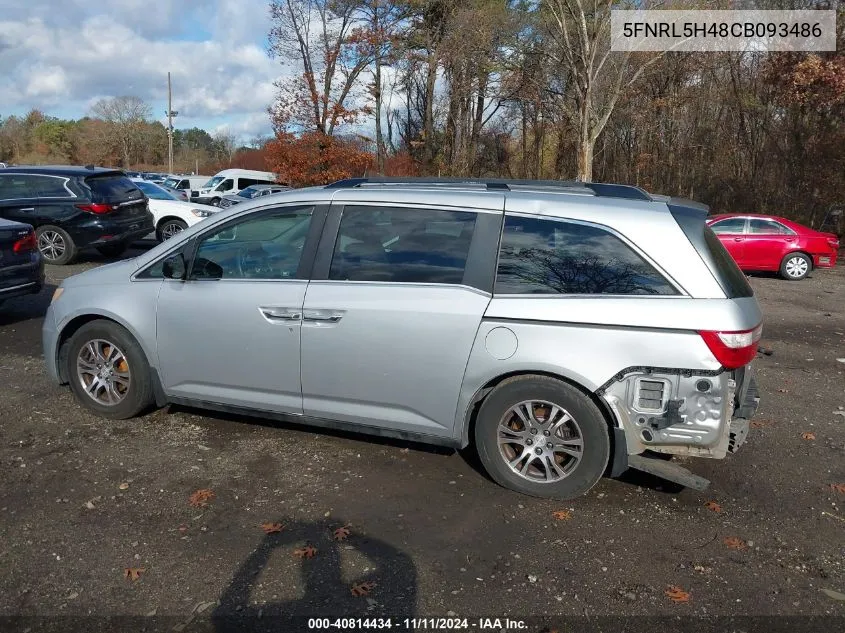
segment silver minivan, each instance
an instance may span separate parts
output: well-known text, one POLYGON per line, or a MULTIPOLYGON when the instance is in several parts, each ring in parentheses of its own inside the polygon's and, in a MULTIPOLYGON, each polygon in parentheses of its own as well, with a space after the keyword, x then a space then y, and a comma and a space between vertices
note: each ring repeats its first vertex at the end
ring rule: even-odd
POLYGON ((742 446, 759 399, 752 369, 763 317, 750 285, 705 222, 707 208, 694 202, 653 195, 631 186, 568 182, 353 179, 322 187, 295 190, 231 207, 136 258, 106 265, 69 278, 57 289, 43 325, 44 356, 51 378, 70 387, 80 404, 104 418, 123 419, 172 403, 463 448, 472 445, 490 476, 503 486, 532 495, 568 500, 586 492, 604 475, 615 476, 632 467, 702 490, 708 482, 668 459, 673 455, 722 458, 742 446))

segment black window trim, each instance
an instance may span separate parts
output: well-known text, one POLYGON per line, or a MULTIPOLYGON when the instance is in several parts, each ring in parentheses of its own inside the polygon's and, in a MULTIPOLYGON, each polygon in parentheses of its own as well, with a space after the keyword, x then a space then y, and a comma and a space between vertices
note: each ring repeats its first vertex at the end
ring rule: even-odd
POLYGON ((13 172, 11 173, 0 173, 0 176, 5 176, 9 177, 16 176, 29 176, 55 178, 62 180, 62 185, 69 194, 68 196, 38 196, 38 195, 21 198, 0 198, 0 202, 26 200, 46 199, 67 200, 80 197, 67 186, 71 179, 70 177, 53 174, 48 174, 28 172, 13 172))
POLYGON ((529 298, 540 299, 555 298, 559 299, 572 298, 608 298, 653 299, 661 300, 672 299, 691 299, 691 294, 662 267, 624 235, 611 227, 600 223, 565 217, 517 211, 506 211, 503 218, 502 231, 497 251, 494 284, 498 271, 502 240, 504 239, 504 226, 508 216, 521 217, 582 225, 605 231, 617 238, 654 269, 654 271, 676 290, 678 294, 670 295, 636 294, 626 294, 560 293, 493 293, 493 298, 529 298))
POLYGON ((182 243, 178 244, 132 274, 130 281, 168 281, 176 283, 195 282, 223 282, 227 283, 238 282, 281 283, 293 281, 310 281, 319 240, 325 224, 329 206, 329 201, 291 201, 291 202, 253 209, 229 218, 224 222, 216 223, 182 243), (296 275, 288 279, 191 279, 194 258, 200 242, 213 233, 244 221, 256 219, 275 214, 282 210, 294 211, 313 206, 311 221, 296 275), (185 280, 171 280, 160 277, 144 277, 144 274, 166 259, 178 253, 183 255, 187 263, 185 280))
POLYGON ((450 287, 471 289, 492 297, 498 254, 498 247, 504 220, 504 209, 477 208, 466 206, 433 205, 421 203, 386 201, 359 201, 336 201, 331 204, 323 233, 318 247, 310 281, 331 284, 370 285, 387 286, 450 287), (426 211, 444 211, 470 213, 476 214, 476 223, 467 257, 462 284, 432 282, 363 281, 335 280, 329 279, 331 263, 339 233, 341 218, 346 207, 377 207, 414 209, 426 211))

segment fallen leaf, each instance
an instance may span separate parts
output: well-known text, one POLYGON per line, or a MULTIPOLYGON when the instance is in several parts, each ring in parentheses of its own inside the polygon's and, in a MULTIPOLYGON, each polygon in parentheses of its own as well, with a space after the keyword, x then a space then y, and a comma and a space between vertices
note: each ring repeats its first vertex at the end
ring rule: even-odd
POLYGON ((305 558, 310 559, 314 557, 317 553, 317 549, 309 544, 302 548, 297 549, 294 551, 294 555, 300 558, 305 558))
POLYGON ((125 483, 121 483, 118 487, 119 489, 124 491, 128 489, 129 487, 129 483, 123 482, 125 483))
POLYGON ((376 586, 376 583, 372 581, 364 581, 366 582, 357 583, 353 584, 351 588, 351 592, 353 596, 359 597, 368 595, 372 589, 376 586))
POLYGON ((129 580, 134 582, 138 580, 140 576, 145 570, 144 568, 125 568, 124 573, 124 577, 129 580))
POLYGON ((750 424, 751 428, 761 428, 772 425, 772 420, 762 419, 752 420, 750 424))
POLYGON ((266 534, 280 533, 284 529, 284 525, 280 523, 275 523, 267 522, 260 525, 266 534))
POLYGON ((184 524, 182 524, 178 526, 178 531, 183 534, 188 531, 188 526, 184 524))
POLYGON ((722 512, 722 507, 715 501, 708 501, 703 505, 708 509, 714 512, 718 513, 722 512))
POLYGON ((845 494, 845 484, 841 483, 837 484, 830 484, 831 489, 837 492, 845 494))
POLYGON ((207 507, 209 502, 216 497, 215 493, 209 489, 199 489, 192 494, 189 499, 190 506, 201 508, 207 507))
POLYGON ((831 598, 835 600, 841 601, 845 601, 845 594, 835 591, 823 588, 821 591, 831 598))
POLYGON ((346 539, 350 534, 350 530, 348 525, 337 528, 333 533, 333 539, 337 541, 341 541, 346 539))
POLYGON ((803 440, 815 440, 816 438, 815 434, 812 432, 803 432, 801 436, 803 440))
POLYGON ((689 602, 691 598, 691 594, 685 591, 677 586, 669 586, 664 593, 672 602, 679 603, 684 603, 689 602))
POLYGON ((563 521, 571 519, 571 512, 566 510, 560 510, 552 513, 552 515, 556 520, 563 521))
POLYGON ((731 549, 735 549, 739 550, 746 549, 747 546, 745 542, 737 537, 726 537, 723 542, 726 546, 731 549))

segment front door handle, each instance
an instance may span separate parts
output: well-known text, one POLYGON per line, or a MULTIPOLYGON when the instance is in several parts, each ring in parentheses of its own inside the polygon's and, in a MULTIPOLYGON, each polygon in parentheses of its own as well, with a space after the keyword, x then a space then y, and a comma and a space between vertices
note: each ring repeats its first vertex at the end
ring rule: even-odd
POLYGON ((342 318, 344 314, 344 311, 317 309, 306 310, 303 313, 303 321, 311 322, 330 323, 338 323, 342 318))
POLYGON ((267 321, 297 322, 302 319, 302 312, 296 308, 267 306, 265 307, 260 307, 259 309, 261 313, 267 321))
POLYGON ((744 241, 745 238, 741 237, 736 237, 734 238, 733 238, 735 242, 740 242, 744 241))
POLYGON ((35 209, 34 207, 30 207, 28 208, 20 208, 19 211, 23 211, 27 212, 30 211, 34 211, 35 209))

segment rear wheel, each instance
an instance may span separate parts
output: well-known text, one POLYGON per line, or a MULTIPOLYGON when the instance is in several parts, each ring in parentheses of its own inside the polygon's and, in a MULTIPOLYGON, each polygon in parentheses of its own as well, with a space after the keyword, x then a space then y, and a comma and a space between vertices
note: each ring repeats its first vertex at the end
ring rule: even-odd
POLYGON ((162 242, 174 236, 187 228, 187 223, 182 220, 174 218, 170 218, 161 223, 157 229, 157 237, 159 242, 162 242))
POLYGON ((137 341, 122 327, 112 321, 97 320, 84 325, 73 335, 68 343, 66 374, 75 397, 85 407, 99 416, 111 419, 127 419, 135 416, 151 405, 154 400, 149 366, 144 353, 137 341))
POLYGON ((533 496, 567 500, 583 495, 598 482, 605 470, 610 456, 610 441, 607 424, 601 412, 588 396, 572 385, 556 379, 542 376, 522 376, 507 380, 494 389, 481 405, 476 422, 475 440, 480 459, 491 477, 502 486, 533 496))
POLYGON ((789 253, 783 260, 781 264, 780 271, 781 276, 788 280, 800 280, 805 278, 812 269, 812 261, 808 256, 802 253, 789 253))
POLYGON ((71 263, 77 254, 77 248, 69 234, 61 228, 51 225, 44 225, 36 228, 37 241, 39 250, 47 263, 55 265, 65 265, 71 263))

